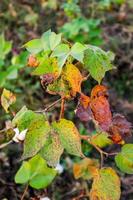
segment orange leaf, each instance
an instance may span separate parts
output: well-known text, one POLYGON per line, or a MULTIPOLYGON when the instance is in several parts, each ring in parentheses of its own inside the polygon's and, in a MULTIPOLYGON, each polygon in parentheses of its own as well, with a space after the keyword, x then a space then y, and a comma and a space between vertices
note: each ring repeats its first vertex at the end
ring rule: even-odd
POLYGON ((87 96, 82 93, 81 92, 80 101, 81 105, 82 104, 85 109, 89 106, 90 102, 90 97, 87 96))
POLYGON ((76 163, 73 165, 73 169, 74 177, 77 179, 82 177, 82 178, 86 179, 90 179, 94 177, 97 173, 98 172, 99 164, 97 160, 93 159, 86 158, 80 161, 81 162, 76 163))
POLYGON ((36 67, 40 64, 39 63, 37 59, 34 55, 30 55, 28 59, 28 66, 31 67, 36 67))
POLYGON ((103 85, 98 85, 94 86, 94 87, 91 92, 91 99, 93 99, 97 98, 101 96, 106 97, 108 97, 108 93, 107 88, 103 85))

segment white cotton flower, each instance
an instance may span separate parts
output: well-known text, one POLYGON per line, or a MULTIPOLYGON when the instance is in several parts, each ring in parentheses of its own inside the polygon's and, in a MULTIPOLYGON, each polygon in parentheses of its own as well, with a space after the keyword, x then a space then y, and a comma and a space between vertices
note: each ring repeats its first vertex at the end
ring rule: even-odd
POLYGON ((64 169, 63 165, 62 165, 58 163, 55 169, 56 170, 57 170, 59 174, 63 173, 64 169))
POLYGON ((17 128, 14 129, 15 133, 15 134, 12 140, 17 143, 19 143, 19 142, 24 140, 28 129, 22 130, 24 131, 19 132, 19 129, 17 128))
POLYGON ((44 197, 40 198, 40 200, 50 200, 50 198, 48 197, 44 197))
POLYGON ((20 141, 24 141, 26 134, 28 129, 26 129, 21 132, 20 133, 18 136, 18 138, 20 141))
POLYGON ((16 128, 14 129, 15 133, 14 138, 13 136, 12 140, 17 143, 19 142, 18 138, 19 134, 19 130, 20 129, 16 128))

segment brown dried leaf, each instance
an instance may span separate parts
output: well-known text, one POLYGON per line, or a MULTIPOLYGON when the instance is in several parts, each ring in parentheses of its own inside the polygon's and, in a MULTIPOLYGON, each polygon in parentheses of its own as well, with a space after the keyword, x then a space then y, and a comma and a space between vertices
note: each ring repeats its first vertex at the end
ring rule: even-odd
POLYGON ((107 94, 107 90, 105 86, 101 85, 97 85, 92 89, 91 96, 91 101, 90 106, 94 116, 94 119, 98 122, 100 127, 101 127, 103 131, 108 131, 109 129, 109 127, 112 121, 112 116, 109 103, 107 97, 106 98, 107 94))
POLYGON ((93 117, 92 111, 91 110, 89 105, 87 108, 84 108, 80 103, 77 107, 76 111, 76 115, 81 121, 86 122, 90 121, 93 117))
POLYGON ((111 136, 110 135, 111 139, 115 142, 113 143, 122 144, 123 144, 123 141, 124 137, 129 136, 131 133, 131 123, 127 121, 125 117, 124 116, 120 114, 117 114, 113 116, 112 124, 111 124, 109 132, 111 136))
POLYGON ((44 87, 49 84, 53 83, 53 82, 56 78, 55 74, 51 73, 47 73, 49 74, 45 74, 41 76, 40 77, 42 86, 44 87))
POLYGON ((109 129, 109 127, 112 121, 112 115, 110 110, 110 106, 108 101, 104 96, 100 96, 100 97, 95 98, 97 99, 92 100, 90 106, 94 116, 94 119, 98 122, 100 127, 101 127, 103 131, 108 131, 109 129))

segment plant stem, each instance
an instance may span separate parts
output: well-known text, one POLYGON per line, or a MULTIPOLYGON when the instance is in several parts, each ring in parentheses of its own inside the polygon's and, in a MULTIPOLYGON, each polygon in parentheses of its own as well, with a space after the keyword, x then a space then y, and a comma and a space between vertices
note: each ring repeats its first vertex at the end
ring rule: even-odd
POLYGON ((61 101, 61 107, 59 119, 63 118, 64 116, 64 111, 65 107, 64 106, 65 102, 65 98, 62 98, 61 101))
POLYGON ((61 101, 61 98, 57 100, 44 109, 46 113, 50 108, 51 108, 57 104, 57 103, 61 101))
POLYGON ((91 137, 89 136, 84 135, 80 135, 81 139, 85 140, 90 144, 100 153, 101 159, 101 166, 102 168, 104 159, 103 155, 108 156, 117 155, 118 153, 119 152, 108 153, 104 151, 101 149, 91 141, 91 137))
POLYGON ((90 73, 85 77, 84 76, 83 81, 85 81, 90 77, 90 73))
POLYGON ((13 142, 11 139, 9 142, 5 143, 0 145, 0 149, 4 148, 5 147, 13 142))
POLYGON ((54 106, 59 102, 61 101, 61 98, 57 100, 44 109, 42 110, 34 111, 37 113, 47 112, 48 110, 54 106))
POLYGON ((27 184, 22 195, 21 200, 24 200, 24 198, 28 190, 28 184, 27 184))

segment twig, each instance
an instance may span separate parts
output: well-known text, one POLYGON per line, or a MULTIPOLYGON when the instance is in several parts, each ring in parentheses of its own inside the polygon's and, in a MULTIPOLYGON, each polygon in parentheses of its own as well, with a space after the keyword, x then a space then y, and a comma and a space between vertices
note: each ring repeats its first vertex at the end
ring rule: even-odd
POLYGON ((62 39, 63 42, 67 44, 71 47, 72 47, 72 44, 68 41, 66 39, 62 39))
POLYGON ((21 200, 24 200, 24 198, 27 192, 28 188, 28 184, 27 184, 22 195, 21 200))
POLYGON ((83 81, 85 81, 90 77, 90 73, 85 77, 84 76, 83 81))
POLYGON ((104 155, 105 154, 107 156, 109 154, 103 151, 91 141, 88 142, 100 153, 101 158, 100 167, 102 168, 104 160, 103 154, 104 155))
POLYGON ((7 130, 5 127, 4 129, 0 130, 0 134, 1 133, 7 130))
POLYGON ((62 98, 61 101, 61 107, 59 119, 63 118, 64 116, 64 111, 65 107, 64 106, 65 102, 65 98, 62 98))
POLYGON ((80 135, 81 139, 85 140, 90 144, 100 153, 101 159, 101 166, 102 168, 104 159, 103 155, 108 156, 116 155, 119 153, 117 152, 109 153, 104 151, 101 149, 91 141, 91 137, 89 136, 84 135, 80 135))
POLYGON ((11 139, 9 142, 5 143, 0 145, 0 149, 4 148, 5 147, 13 142, 11 139))
POLYGON ((62 100, 61 99, 61 98, 57 100, 44 109, 42 110, 34 111, 37 113, 41 113, 46 112, 55 105, 62 100))

